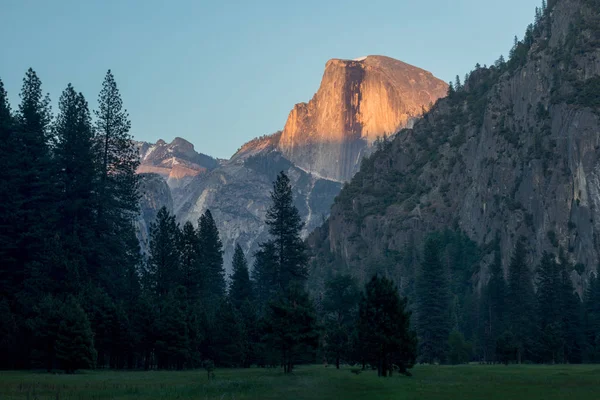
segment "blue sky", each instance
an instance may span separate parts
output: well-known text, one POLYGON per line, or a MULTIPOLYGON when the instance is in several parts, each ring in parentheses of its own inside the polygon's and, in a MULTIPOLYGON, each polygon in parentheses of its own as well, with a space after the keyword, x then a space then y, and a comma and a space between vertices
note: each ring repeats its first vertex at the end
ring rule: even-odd
POLYGON ((326 61, 331 58, 354 58, 372 54, 387 55, 428 70, 447 81, 459 74, 462 78, 476 63, 491 64, 502 54, 507 54, 515 35, 521 37, 541 0, 507 0, 501 1, 459 0, 452 2, 445 0, 416 1, 412 0, 242 0, 121 1, 111 0, 0 0, 0 37, 2 41, 0 73, 12 103, 16 107, 22 77, 29 66, 36 70, 54 103, 69 82, 84 94, 93 108, 107 68, 113 70, 132 121, 132 132, 136 139, 152 141, 162 138, 168 141, 179 135, 193 142, 197 150, 218 157, 227 158, 248 139, 282 129, 288 114, 295 103, 309 100, 318 88, 326 61))

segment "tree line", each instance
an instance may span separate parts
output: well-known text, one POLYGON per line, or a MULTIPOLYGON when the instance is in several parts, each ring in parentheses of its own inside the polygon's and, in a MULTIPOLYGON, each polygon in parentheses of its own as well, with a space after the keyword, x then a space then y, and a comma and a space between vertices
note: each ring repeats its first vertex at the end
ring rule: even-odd
POLYGON ((352 340, 363 343, 355 353, 357 362, 374 364, 383 377, 397 369, 406 374, 415 361, 416 335, 410 328, 410 315, 393 282, 375 276, 362 294, 346 276, 333 283, 323 312, 306 290, 308 251, 300 235, 304 225, 293 202, 290 180, 283 172, 276 177, 265 222, 271 235, 255 255, 251 273, 241 246, 236 247, 230 279, 226 279, 219 231, 210 210, 206 210, 195 226, 190 221, 180 226, 166 208, 161 208, 150 227, 148 254, 141 253, 134 222, 139 210, 138 178, 135 172, 140 161, 129 134, 131 125, 112 73, 107 72, 93 117, 84 96, 68 84, 60 98, 58 115, 52 116, 49 97, 43 94, 40 80, 31 68, 24 77, 19 108, 13 112, 0 80, 0 159, 3 169, 0 216, 0 369, 40 368, 70 372, 84 368, 178 369, 204 367, 281 366, 286 373, 292 372, 297 363, 314 362, 322 348, 335 355, 338 368, 348 336, 345 327, 352 325, 352 340))
POLYGON ((0 162, 3 168, 0 212, 0 368, 59 368, 69 372, 82 368, 182 369, 213 365, 223 367, 280 366, 289 374, 298 363, 321 361, 340 367, 344 362, 374 368, 384 377, 395 371, 407 374, 414 363, 509 362, 571 363, 600 361, 600 284, 593 274, 582 298, 574 291, 570 276, 575 268, 563 251, 544 255, 536 269, 528 263, 526 239, 518 240, 505 277, 498 243, 486 277, 480 268, 483 251, 462 233, 449 231, 429 234, 420 250, 415 244, 400 261, 415 268, 407 283, 375 273, 362 289, 351 275, 331 274, 321 292, 307 286, 309 252, 300 235, 304 225, 294 204, 289 178, 282 172, 276 177, 265 222, 271 238, 260 245, 250 269, 242 248, 237 245, 229 279, 225 275, 222 246, 214 218, 208 209, 194 226, 190 221, 180 226, 166 208, 160 209, 150 231, 147 256, 141 253, 134 225, 139 208, 137 167, 139 158, 129 135, 130 122, 111 71, 107 73, 93 118, 84 97, 69 84, 60 97, 58 116, 52 117, 49 98, 43 94, 39 77, 30 69, 24 78, 19 107, 13 112, 0 80, 0 162), (475 274, 485 284, 477 289, 474 285, 475 274))
MULTIPOLYGON (((97 360, 98 355, 92 341, 102 345, 110 341, 126 345, 117 339, 103 315, 110 310, 116 323, 123 323, 133 310, 137 279, 136 275, 141 259, 133 221, 138 211, 137 177, 135 173, 139 158, 129 135, 130 123, 111 71, 106 74, 93 118, 85 97, 68 84, 60 97, 58 114, 53 118, 49 96, 43 94, 40 78, 31 68, 24 77, 18 108, 12 112, 3 84, 0 80, 0 161, 2 167, 0 210, 0 290, 1 368, 55 367, 58 363, 68 371, 97 360), (76 352, 81 356, 77 360, 72 357, 76 352), (80 340, 73 340, 75 334, 80 340)), ((113 364, 118 365, 115 350, 113 364)))
MULTIPOLYGON (((489 266, 488 277, 482 280, 486 283, 479 291, 470 284, 469 291, 462 292, 452 285, 460 274, 453 267, 462 263, 463 256, 453 260, 447 253, 448 243, 441 234, 431 234, 425 242, 423 259, 416 283, 416 324, 419 340, 419 360, 428 363, 460 363, 472 361, 487 363, 595 363, 599 361, 600 316, 598 275, 592 273, 582 298, 574 289, 570 275, 579 267, 569 261, 564 251, 559 248, 557 254, 544 253, 538 266, 533 267, 529 262, 526 238, 522 237, 517 241, 505 275, 503 270, 499 243, 495 243, 492 253, 493 259, 489 266)), ((479 269, 470 268, 467 263, 468 276, 472 277, 479 269)), ((482 261, 476 256, 470 266, 475 267, 482 261)))

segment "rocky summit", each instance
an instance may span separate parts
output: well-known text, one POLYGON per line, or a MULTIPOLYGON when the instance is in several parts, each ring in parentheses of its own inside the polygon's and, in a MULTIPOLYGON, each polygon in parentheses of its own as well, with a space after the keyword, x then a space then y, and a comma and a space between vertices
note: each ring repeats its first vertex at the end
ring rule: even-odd
MULTIPOLYGON (((359 277, 367 264, 393 265, 396 275, 407 277, 410 273, 400 261, 412 244, 421 242, 428 232, 450 228, 461 230, 487 253, 490 261, 493 244, 498 240, 502 255, 502 264, 506 270, 518 238, 526 237, 531 266, 536 265, 545 251, 557 253, 562 249, 574 267, 570 276, 581 294, 589 277, 600 261, 600 102, 600 21, 593 2, 586 0, 565 0, 555 3, 547 18, 528 29, 524 39, 515 44, 508 62, 501 58, 491 67, 476 66, 464 83, 457 82, 448 98, 442 99, 410 131, 403 131, 370 158, 336 200, 329 221, 310 239, 318 255, 316 265, 332 268, 330 260, 336 259, 337 268, 347 268, 359 277)), ((474 284, 485 284, 489 272, 484 268, 474 272, 474 284)))
MULTIPOLYGON (((325 221, 329 214, 330 207, 344 182, 350 179, 378 137, 395 134, 401 128, 409 127, 439 98, 447 94, 447 85, 426 71, 387 57, 370 56, 355 60, 333 59, 327 62, 321 84, 313 99, 308 103, 297 104, 291 112, 283 131, 255 139, 245 144, 228 160, 219 161, 196 152, 193 145, 184 139, 177 138, 170 143, 161 140, 154 144, 141 142, 137 144, 142 162, 137 172, 158 174, 166 180, 171 191, 172 206, 180 223, 187 221, 197 222, 201 214, 207 209, 211 210, 218 226, 224 246, 226 267, 228 268, 236 244, 240 244, 249 257, 258 249, 258 244, 268 238, 264 222, 266 211, 270 203, 270 190, 277 173, 284 170, 290 178, 295 192, 295 202, 306 225, 304 231, 305 236, 325 221)), ((147 182, 143 187, 144 204, 153 204, 154 199, 159 198, 164 200, 155 204, 168 203, 163 195, 154 195, 151 190, 165 190, 155 180, 146 178, 147 182)), ((151 220, 138 225, 146 229, 151 220)), ((145 216, 155 215, 146 208, 145 216)))
POLYGON ((397 60, 382 56, 369 56, 354 60, 331 59, 327 62, 321 84, 317 92, 309 102, 296 104, 290 113, 277 148, 290 160, 303 169, 327 178, 340 181, 347 181, 353 176, 370 144, 383 135, 393 135, 401 129, 412 126, 413 122, 438 99, 446 95, 448 85, 435 77, 429 72, 397 60))

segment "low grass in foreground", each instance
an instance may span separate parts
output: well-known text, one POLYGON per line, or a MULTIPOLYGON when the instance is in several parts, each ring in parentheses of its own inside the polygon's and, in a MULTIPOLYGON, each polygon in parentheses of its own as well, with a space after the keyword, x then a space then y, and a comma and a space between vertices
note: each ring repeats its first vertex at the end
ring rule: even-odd
POLYGON ((321 366, 299 366, 292 375, 284 376, 279 370, 258 368, 230 370, 215 370, 215 380, 208 381, 205 371, 155 371, 147 372, 93 371, 83 372, 73 375, 58 375, 30 372, 0 372, 0 400, 22 399, 57 400, 86 399, 318 399, 416 399, 421 400, 438 399, 442 400, 499 399, 549 400, 553 399, 582 400, 600 400, 600 366, 594 365, 574 366, 490 366, 466 365, 462 366, 419 366, 414 368, 412 378, 396 375, 390 378, 379 378, 370 370, 355 376, 349 368, 338 370, 321 366))

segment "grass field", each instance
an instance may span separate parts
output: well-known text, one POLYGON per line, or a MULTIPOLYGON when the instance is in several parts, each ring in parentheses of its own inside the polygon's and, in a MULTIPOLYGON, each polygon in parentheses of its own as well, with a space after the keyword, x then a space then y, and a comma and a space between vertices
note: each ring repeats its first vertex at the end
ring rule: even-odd
POLYGON ((596 400, 600 399, 600 366, 464 366, 420 366, 413 369, 414 376, 410 378, 395 375, 391 378, 377 378, 376 373, 369 371, 354 376, 348 368, 337 370, 320 366, 300 366, 291 376, 285 376, 277 369, 216 370, 214 379, 209 382, 204 371, 171 372, 167 371, 135 372, 95 371, 83 372, 73 375, 58 375, 30 372, 0 372, 0 400, 23 399, 55 400, 78 399, 269 399, 410 399, 427 400, 431 399, 448 400, 495 399, 510 400, 515 399, 538 400, 596 400))

